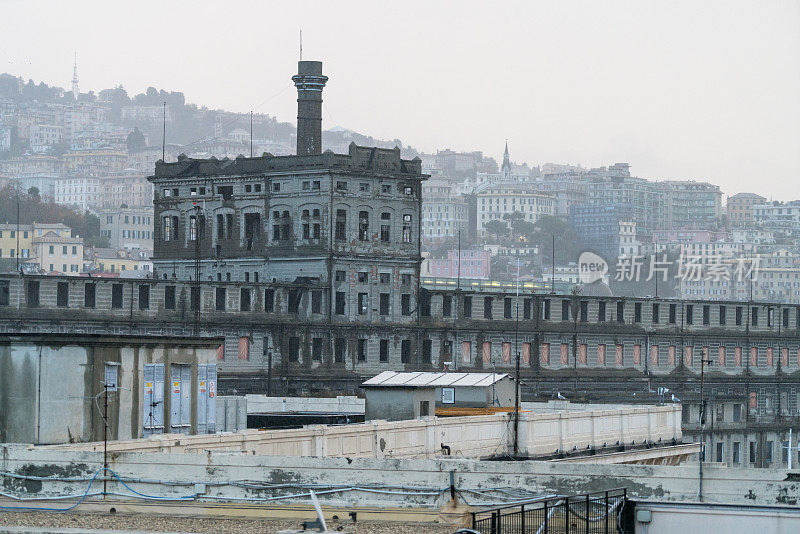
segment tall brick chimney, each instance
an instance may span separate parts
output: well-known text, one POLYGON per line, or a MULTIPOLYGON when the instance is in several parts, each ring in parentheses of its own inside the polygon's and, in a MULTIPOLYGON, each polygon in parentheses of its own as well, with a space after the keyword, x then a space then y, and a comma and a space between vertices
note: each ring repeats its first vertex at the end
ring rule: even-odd
POLYGON ((322 118, 322 92, 328 78, 322 74, 322 62, 316 61, 298 61, 298 74, 292 77, 298 92, 297 143, 297 155, 304 155, 321 154, 322 118))

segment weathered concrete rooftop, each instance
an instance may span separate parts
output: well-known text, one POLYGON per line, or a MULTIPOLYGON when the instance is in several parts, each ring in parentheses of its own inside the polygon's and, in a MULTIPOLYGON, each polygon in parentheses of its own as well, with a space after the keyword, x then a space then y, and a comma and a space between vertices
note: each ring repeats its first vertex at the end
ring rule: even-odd
POLYGON ((156 162, 155 175, 150 179, 203 177, 204 176, 234 176, 277 173, 326 169, 356 172, 373 172, 422 178, 422 163, 419 157, 409 160, 401 158, 400 148, 388 149, 373 147, 364 147, 351 143, 348 154, 336 154, 329 150, 323 153, 299 156, 277 156, 267 153, 257 157, 247 157, 240 155, 234 159, 213 157, 206 159, 195 159, 180 155, 177 162, 166 163, 160 160, 156 162))

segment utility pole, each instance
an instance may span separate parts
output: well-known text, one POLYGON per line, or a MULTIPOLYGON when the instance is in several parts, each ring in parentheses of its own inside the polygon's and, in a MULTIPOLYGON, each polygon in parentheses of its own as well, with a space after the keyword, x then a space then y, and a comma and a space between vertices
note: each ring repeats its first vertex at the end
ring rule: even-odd
POLYGON ((15 231, 16 239, 15 266, 17 272, 20 272, 19 258, 20 252, 19 240, 20 224, 20 203, 19 192, 17 192, 17 198, 16 229, 16 233, 15 231))
POLYGON ((700 395, 700 423, 701 445, 699 457, 699 501, 703 502, 703 466, 705 459, 705 410, 704 385, 704 369, 706 365, 710 365, 714 362, 710 359, 706 359, 705 355, 701 353, 701 372, 700 395))
POLYGON ((555 236, 556 235, 552 234, 552 256, 551 261, 552 259, 551 267, 552 265, 551 278, 551 293, 555 294, 555 288, 554 290, 555 284, 555 236))
MULTIPOLYGON (((195 250, 194 267, 194 282, 195 290, 199 296, 200 293, 201 262, 200 249, 201 208, 199 204, 195 204, 194 246, 195 250)), ((199 303, 195 311, 195 316, 194 335, 199 336, 200 308, 199 303)))
POLYGON ((457 289, 460 289, 461 266, 461 230, 458 230, 457 234, 458 238, 458 253, 457 274, 457 289))
POLYGON ((250 156, 252 159, 253 155, 253 112, 251 109, 250 116, 250 156))
POLYGON ((104 391, 104 408, 103 412, 104 434, 103 438, 104 442, 104 461, 103 484, 103 499, 106 499, 107 495, 108 451, 107 447, 108 443, 108 383, 104 381, 103 383, 104 391))
POLYGON ((514 445, 513 452, 515 459, 518 455, 519 451, 519 420, 520 386, 520 354, 518 344, 519 322, 519 284, 520 266, 519 255, 517 255, 517 265, 515 309, 516 314, 515 323, 515 346, 516 360, 515 364, 516 368, 515 373, 515 391, 514 426, 514 445))

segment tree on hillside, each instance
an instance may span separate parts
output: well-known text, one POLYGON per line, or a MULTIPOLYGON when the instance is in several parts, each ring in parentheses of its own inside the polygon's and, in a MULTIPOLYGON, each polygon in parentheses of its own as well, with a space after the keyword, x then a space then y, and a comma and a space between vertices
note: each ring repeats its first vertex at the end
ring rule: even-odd
POLYGON ((542 215, 525 236, 526 241, 537 246, 541 256, 545 258, 552 257, 553 251, 553 238, 555 236, 556 262, 564 264, 577 261, 579 250, 579 240, 573 228, 565 221, 558 217, 547 215, 542 215))
POLYGON ((497 238, 504 236, 508 234, 508 228, 506 223, 502 221, 498 220, 492 220, 487 222, 483 225, 485 230, 490 234, 495 236, 497 238))
POLYGON ((137 126, 134 130, 129 133, 126 139, 126 144, 129 151, 145 147, 146 145, 146 141, 144 136, 137 126))

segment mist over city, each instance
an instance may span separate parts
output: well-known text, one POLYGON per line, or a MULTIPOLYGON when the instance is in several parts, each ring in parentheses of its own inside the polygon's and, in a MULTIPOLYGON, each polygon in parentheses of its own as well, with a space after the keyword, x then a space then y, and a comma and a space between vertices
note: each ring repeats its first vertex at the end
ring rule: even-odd
POLYGON ((0 533, 74 528, 95 532, 405 532, 463 534, 554 532, 794 531, 800 528, 796 463, 800 460, 800 5, 797 1, 669 2, 292 2, 64 2, 4 0, 0 7, 0 533))

